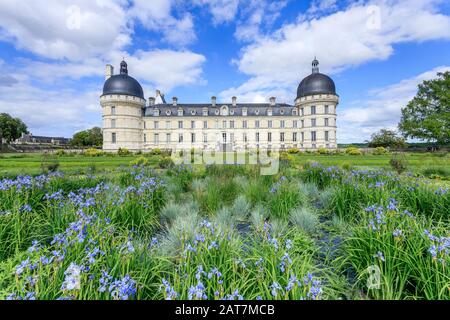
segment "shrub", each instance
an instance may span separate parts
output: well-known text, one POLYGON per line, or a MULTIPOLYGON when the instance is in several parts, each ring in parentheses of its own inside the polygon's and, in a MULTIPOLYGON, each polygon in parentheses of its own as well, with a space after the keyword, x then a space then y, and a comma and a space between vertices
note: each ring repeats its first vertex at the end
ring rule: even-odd
POLYGON ((67 153, 62 149, 58 149, 55 153, 56 156, 65 156, 67 153))
POLYGON ((431 179, 435 179, 438 177, 445 180, 450 178, 450 169, 448 169, 444 167, 431 167, 427 168, 422 171, 423 175, 431 179))
POLYGON ((374 155, 382 155, 388 153, 387 149, 383 147, 376 147, 373 152, 374 155))
POLYGON ((129 155, 132 153, 126 148, 124 148, 120 147, 117 152, 117 154, 120 156, 124 156, 129 155))
POLYGON ((161 149, 157 148, 156 148, 152 150, 152 154, 155 155, 161 155, 162 153, 161 149))
POLYGON ((342 169, 343 169, 347 171, 353 170, 352 169, 352 164, 348 162, 343 162, 341 165, 342 169))
POLYGON ((284 167, 288 167, 292 166, 294 159, 294 157, 286 152, 281 152, 279 158, 280 162, 280 166, 284 167))
POLYGON ((102 156, 104 154, 103 151, 93 148, 89 148, 85 150, 84 149, 83 154, 84 156, 93 157, 102 156))
POLYGON ((308 207, 302 207, 298 208, 294 208, 290 213, 290 222, 302 230, 310 234, 314 233, 316 231, 319 221, 317 213, 312 209, 308 207))
POLYGON ((346 153, 350 155, 360 155, 362 154, 360 149, 356 147, 350 146, 346 148, 346 153))
POLYGON ((291 148, 286 151, 290 154, 296 154, 300 153, 300 150, 297 148, 291 148))
POLYGON ((42 172, 46 173, 49 172, 56 172, 59 167, 59 162, 56 157, 51 155, 47 153, 45 153, 42 158, 41 163, 41 168, 42 172))
POLYGON ((130 160, 130 165, 135 166, 147 166, 149 165, 149 161, 146 157, 142 156, 140 156, 135 159, 131 161, 130 160))
POLYGON ((391 158, 389 163, 392 168, 393 169, 399 174, 403 173, 407 168, 407 163, 406 159, 404 155, 396 154, 394 154, 391 158))
POLYGON ((165 156, 166 157, 162 157, 158 162, 158 167, 162 169, 169 169, 173 167, 174 165, 174 163, 171 157, 165 156))
POLYGON ((317 153, 320 154, 328 154, 330 153, 328 149, 321 147, 322 148, 318 148, 317 153))

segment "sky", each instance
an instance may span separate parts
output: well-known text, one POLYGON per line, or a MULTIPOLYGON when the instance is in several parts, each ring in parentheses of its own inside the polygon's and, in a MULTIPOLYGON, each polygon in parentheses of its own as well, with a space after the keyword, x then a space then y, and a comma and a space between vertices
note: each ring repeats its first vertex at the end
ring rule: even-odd
POLYGON ((180 103, 209 102, 213 94, 222 102, 229 102, 234 95, 240 102, 268 102, 269 97, 275 96, 278 102, 294 103, 298 83, 311 72, 311 62, 317 55, 320 71, 334 78, 339 97, 337 143, 362 142, 380 128, 396 129, 402 109, 416 93, 418 84, 425 80, 435 78, 438 72, 450 70, 450 2, 446 0, 383 0, 377 1, 319 0, 150 0, 0 0, 0 110, 22 119, 33 134, 70 137, 77 131, 101 125, 101 111, 99 100, 105 78, 105 64, 113 64, 116 74, 123 56, 128 63, 129 73, 142 84, 146 98, 154 96, 156 88, 161 90, 169 101, 175 95, 180 103))

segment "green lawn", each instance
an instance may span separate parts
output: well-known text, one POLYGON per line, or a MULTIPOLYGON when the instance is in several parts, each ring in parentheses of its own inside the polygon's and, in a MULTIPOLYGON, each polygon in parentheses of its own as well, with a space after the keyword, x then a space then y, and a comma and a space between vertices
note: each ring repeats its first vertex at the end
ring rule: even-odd
MULTIPOLYGON (((42 162, 52 163, 52 161, 59 163, 59 170, 66 172, 71 172, 84 171, 91 169, 108 171, 121 166, 129 166, 131 161, 140 156, 136 155, 125 156, 109 155, 94 157, 87 157, 82 155, 47 158, 42 154, 37 153, 35 154, 0 154, 0 176, 12 176, 20 174, 38 174, 42 172, 41 166, 42 162)), ((335 155, 323 155, 303 153, 293 155, 295 165, 300 166, 310 161, 315 161, 327 166, 337 166, 348 165, 359 168, 370 167, 389 167, 389 161, 392 155, 367 155, 355 156, 343 154, 335 155)), ((428 153, 405 153, 404 156, 407 161, 409 170, 416 172, 420 172, 428 168, 450 168, 450 158, 448 154, 447 155, 428 153)), ((156 166, 161 156, 149 155, 145 155, 149 160, 151 166, 156 166)))

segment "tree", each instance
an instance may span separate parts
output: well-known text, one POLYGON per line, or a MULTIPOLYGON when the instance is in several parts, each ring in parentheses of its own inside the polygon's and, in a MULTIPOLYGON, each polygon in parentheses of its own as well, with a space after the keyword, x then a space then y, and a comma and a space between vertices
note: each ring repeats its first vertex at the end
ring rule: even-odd
POLYGON ((433 141, 439 144, 446 144, 450 143, 450 71, 443 73, 438 73, 436 79, 425 81, 418 86, 418 91, 415 97, 410 101, 406 107, 402 109, 402 116, 399 125, 400 130, 406 138, 417 138, 425 140, 429 142, 433 141))
POLYGON ((386 148, 390 147, 393 148, 397 148, 405 146, 405 139, 401 137, 397 136, 396 132, 391 130, 383 129, 381 129, 381 130, 373 134, 372 133, 371 139, 368 144, 369 147, 382 147, 386 148))
POLYGON ((28 133, 27 127, 24 122, 20 119, 11 117, 8 113, 0 113, 0 140, 3 138, 8 143, 21 137, 23 133, 28 133))
POLYGON ((72 140, 71 141, 71 145, 74 146, 83 147, 102 146, 103 138, 102 132, 100 128, 99 127, 95 127, 90 129, 82 131, 75 133, 72 140))

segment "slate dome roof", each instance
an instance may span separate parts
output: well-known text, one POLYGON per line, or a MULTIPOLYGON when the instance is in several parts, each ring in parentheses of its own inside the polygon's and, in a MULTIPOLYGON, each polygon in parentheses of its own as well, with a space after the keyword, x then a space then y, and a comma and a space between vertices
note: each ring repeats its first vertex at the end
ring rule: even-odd
POLYGON ((132 77, 128 75, 127 65, 125 61, 122 61, 121 64, 120 74, 111 76, 104 84, 103 91, 103 95, 112 94, 123 94, 127 95, 134 96, 144 99, 144 95, 143 90, 141 86, 137 80, 132 77))
POLYGON ((332 94, 336 95, 336 90, 334 81, 328 76, 319 72, 318 66, 319 62, 315 59, 312 64, 313 68, 312 69, 312 74, 304 78, 300 83, 297 90, 297 98, 315 94, 332 94))

